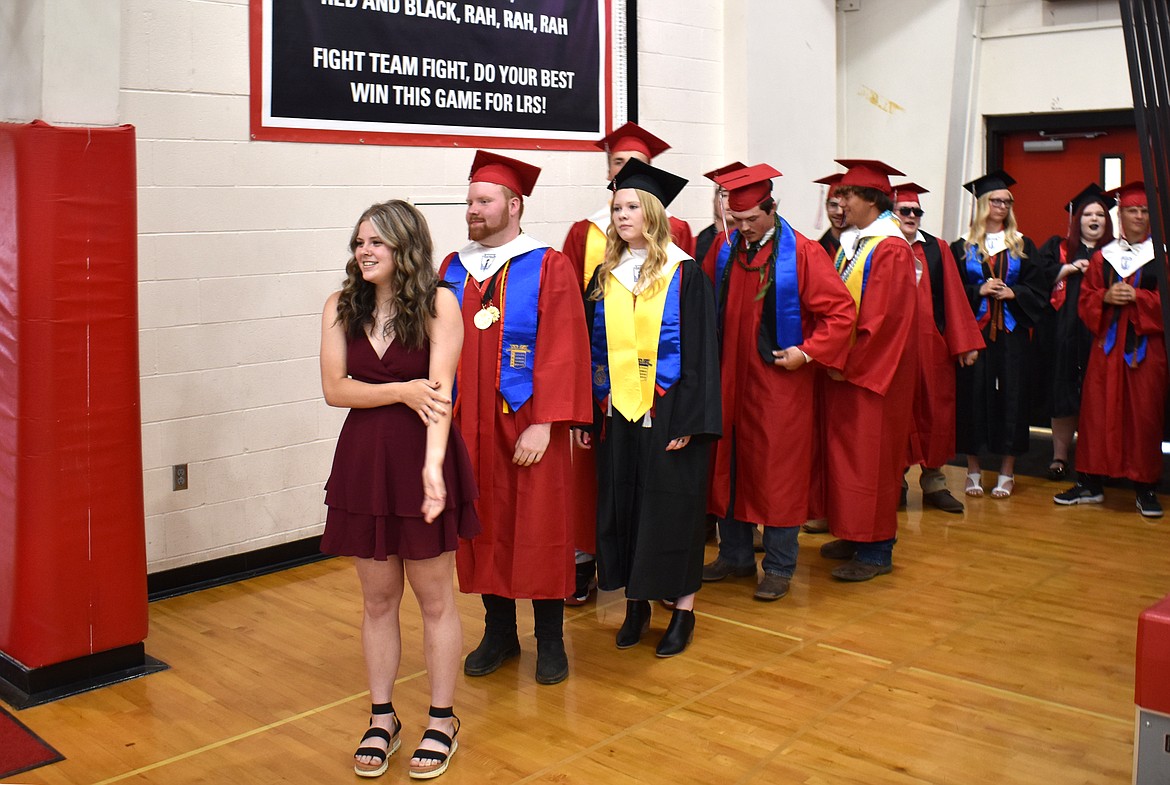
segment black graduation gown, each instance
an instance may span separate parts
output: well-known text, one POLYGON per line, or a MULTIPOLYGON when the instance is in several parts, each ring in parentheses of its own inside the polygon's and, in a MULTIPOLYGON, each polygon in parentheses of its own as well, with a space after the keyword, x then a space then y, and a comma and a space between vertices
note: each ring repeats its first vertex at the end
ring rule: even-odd
MULTIPOLYGON (((719 356, 715 338, 715 309, 712 285, 694 261, 685 259, 681 266, 680 319, 681 378, 663 395, 656 396, 650 428, 629 421, 617 413, 609 417, 595 399, 593 439, 598 477, 597 518, 597 558, 599 587, 605 590, 625 588, 628 599, 646 600, 681 597, 696 592, 700 588, 706 533, 706 512, 710 443, 721 435, 719 356), (692 436, 685 448, 668 452, 665 448, 673 438, 692 436)), ((597 303, 586 299, 586 316, 591 336, 597 303)), ((596 275, 589 285, 590 293, 596 285, 596 275)))
MULTIPOLYGON (((1046 306, 1035 334, 1033 355, 1040 378, 1036 390, 1040 398, 1036 410, 1046 427, 1051 418, 1074 416, 1079 413, 1082 385, 1093 338, 1091 333, 1079 318, 1077 307, 1083 274, 1071 274, 1064 279, 1065 301, 1059 310, 1046 306)), ((1054 281, 1062 264, 1060 256, 1064 238, 1057 235, 1049 239, 1038 251, 1038 259, 1048 272, 1049 279, 1054 281)), ((1074 258, 1062 263, 1070 263, 1080 259, 1089 260, 1094 250, 1081 244, 1074 258)))
MULTIPOLYGON (((1012 288, 1016 298, 1004 301, 1006 309, 1016 318, 1016 327, 1010 332, 999 332, 993 341, 990 336, 990 322, 981 327, 986 346, 972 366, 956 368, 956 449, 958 453, 975 454, 1019 455, 1027 452, 1029 444, 1030 332, 1038 322, 1049 297, 1048 273, 1040 264, 1036 247, 1029 238, 1024 237, 1024 256, 1021 260, 1018 279, 1012 288)), ((980 285, 967 274, 965 242, 961 239, 953 242, 951 248, 973 311, 977 315, 983 298, 977 293, 980 285)), ((1006 250, 991 260, 994 264, 1006 266, 1006 250)), ((986 261, 982 265, 984 278, 993 277, 986 261)))

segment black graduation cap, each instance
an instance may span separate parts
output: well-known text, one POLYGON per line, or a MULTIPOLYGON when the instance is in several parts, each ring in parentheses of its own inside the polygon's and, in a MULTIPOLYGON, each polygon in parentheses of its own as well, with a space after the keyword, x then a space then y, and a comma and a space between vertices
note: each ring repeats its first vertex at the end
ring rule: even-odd
POLYGON ((996 190, 1007 189, 1018 182, 1003 170, 995 170, 967 183, 962 186, 977 198, 996 190))
POLYGON ((1106 211, 1111 210, 1116 204, 1116 200, 1107 194, 1096 182, 1091 183, 1075 196, 1067 203, 1066 208, 1070 214, 1075 212, 1085 205, 1091 202, 1099 202, 1103 204, 1106 211))
POLYGON ((650 193, 659 199, 664 207, 670 204, 688 182, 683 178, 632 158, 625 163, 610 185, 610 190, 615 191, 626 188, 634 188, 650 193))

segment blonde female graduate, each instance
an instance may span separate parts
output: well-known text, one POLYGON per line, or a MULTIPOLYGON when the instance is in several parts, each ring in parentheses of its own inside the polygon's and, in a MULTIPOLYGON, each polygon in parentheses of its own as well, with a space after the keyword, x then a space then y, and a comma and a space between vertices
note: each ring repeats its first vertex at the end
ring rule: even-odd
POLYGON ((372 704, 370 724, 354 757, 354 772, 361 777, 377 777, 388 769, 388 758, 399 748, 402 725, 394 711, 392 696, 401 654, 399 611, 405 581, 409 581, 424 619, 423 645, 431 690, 429 725, 409 764, 411 778, 430 778, 443 774, 455 750, 459 722, 452 709, 462 645, 461 627, 454 599, 454 555, 459 539, 474 537, 481 527, 473 504, 478 495, 468 455, 459 432, 451 427, 451 389, 464 335, 456 296, 439 285, 433 268, 431 236, 424 218, 413 206, 399 200, 373 205, 361 215, 352 233, 344 287, 327 299, 322 318, 321 369, 323 393, 328 405, 351 408, 337 443, 331 474, 326 486, 327 522, 320 549, 325 553, 354 557, 363 597, 362 639, 372 704))
POLYGON ((713 292, 709 280, 687 253, 671 243, 666 207, 687 181, 636 160, 629 161, 613 180, 613 211, 604 260, 592 278, 586 293, 586 316, 591 338, 595 408, 593 428, 575 430, 578 446, 596 449, 598 477, 597 554, 600 589, 624 589, 627 597, 626 617, 615 639, 618 649, 635 647, 650 625, 650 600, 678 598, 669 624, 655 651, 659 657, 675 656, 685 650, 693 635, 695 595, 701 583, 706 524, 706 503, 709 443, 721 434, 720 392, 713 292))
POLYGON ((1019 232, 1012 207, 1014 200, 1009 189, 1016 181, 1001 170, 981 177, 964 185, 976 198, 975 214, 968 233, 950 246, 987 347, 972 365, 957 369, 956 449, 967 456, 968 472, 965 493, 973 497, 982 496, 980 452, 1000 456, 999 476, 990 496, 1005 500, 1013 493, 1015 457, 1028 451, 1029 443, 1030 334, 1047 306, 1052 283, 1031 240, 1019 232))

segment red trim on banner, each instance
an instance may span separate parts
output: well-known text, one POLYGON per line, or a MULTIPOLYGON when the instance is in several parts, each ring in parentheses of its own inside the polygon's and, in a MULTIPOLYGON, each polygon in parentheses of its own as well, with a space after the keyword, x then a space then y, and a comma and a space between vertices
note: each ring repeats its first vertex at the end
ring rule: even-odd
MULTIPOLYGON (((552 150, 559 151, 596 151, 595 139, 579 140, 547 138, 486 136, 469 134, 440 134, 393 132, 366 132, 292 128, 280 126, 265 126, 262 119, 263 87, 263 0, 249 0, 249 50, 250 94, 249 98, 250 138, 256 141, 281 141, 285 142, 396 146, 552 150)), ((599 0, 605 19, 602 47, 604 52, 602 75, 603 80, 604 130, 597 137, 605 136, 614 129, 613 110, 613 0, 599 0)))

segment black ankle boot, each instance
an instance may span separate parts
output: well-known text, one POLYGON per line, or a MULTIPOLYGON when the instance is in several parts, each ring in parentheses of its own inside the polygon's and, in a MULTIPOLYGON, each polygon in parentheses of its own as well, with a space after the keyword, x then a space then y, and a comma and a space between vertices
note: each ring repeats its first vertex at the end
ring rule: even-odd
POLYGON ((538 639, 537 646, 536 681, 541 684, 549 685, 558 683, 566 679, 569 673, 569 664, 562 639, 538 639))
POLYGON ((624 649, 632 647, 639 643, 643 634, 647 631, 650 623, 651 612, 650 603, 644 600, 627 600, 626 617, 616 636, 616 645, 618 649, 624 649))
POLYGON ((500 668, 506 660, 520 655, 520 645, 518 639, 514 633, 510 637, 490 630, 485 631, 484 636, 477 648, 467 655, 464 665, 464 673, 469 676, 482 676, 490 674, 500 668))
POLYGON ((665 633, 655 649, 658 657, 662 658, 674 656, 681 653, 686 649, 692 638, 695 625, 695 617, 693 611, 676 609, 673 613, 671 620, 665 633))

